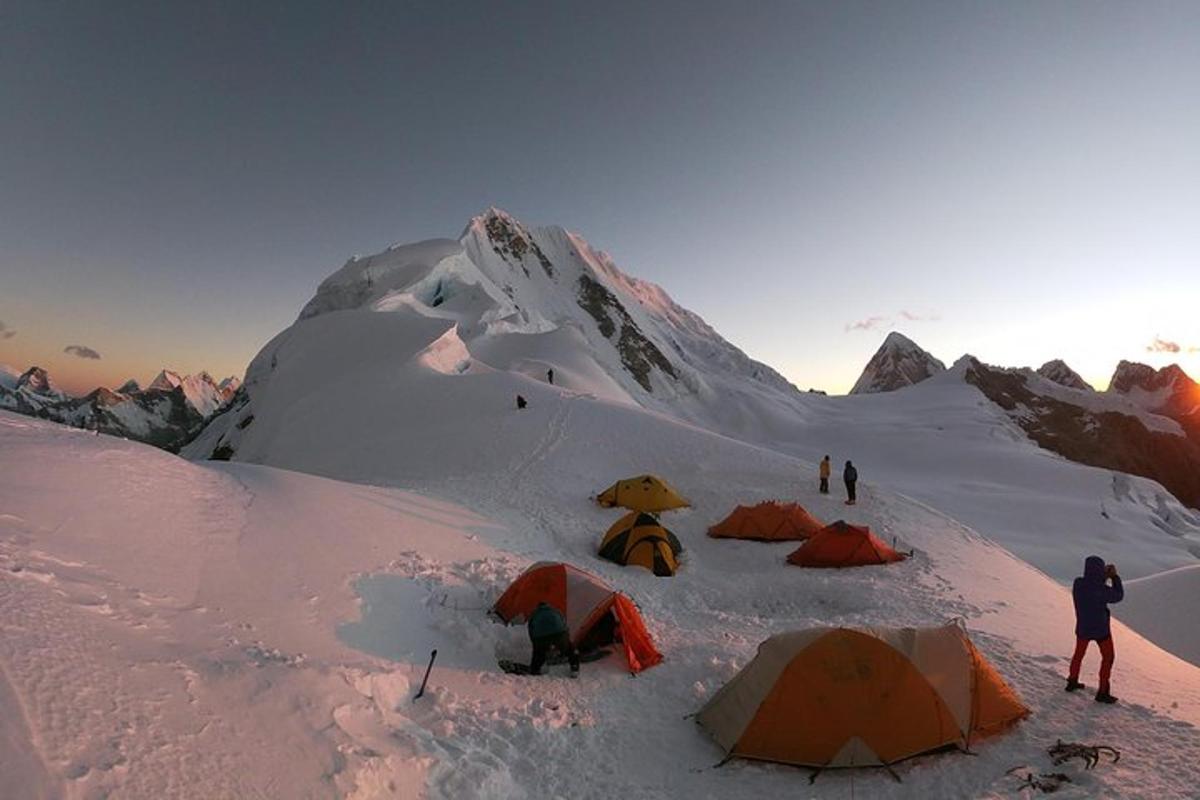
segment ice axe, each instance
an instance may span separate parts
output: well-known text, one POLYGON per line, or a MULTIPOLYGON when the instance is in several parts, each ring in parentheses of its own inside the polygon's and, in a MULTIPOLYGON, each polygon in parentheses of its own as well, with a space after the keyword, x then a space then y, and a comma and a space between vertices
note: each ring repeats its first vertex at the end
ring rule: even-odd
POLYGON ((436 648, 432 650, 430 660, 419 690, 412 700, 414 702, 423 696, 430 673, 438 652, 436 648))

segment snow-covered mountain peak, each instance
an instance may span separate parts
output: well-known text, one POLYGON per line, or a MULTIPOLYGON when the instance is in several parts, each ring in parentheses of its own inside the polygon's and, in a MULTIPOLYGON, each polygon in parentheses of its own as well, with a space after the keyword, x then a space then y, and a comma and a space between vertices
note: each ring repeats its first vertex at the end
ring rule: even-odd
POLYGON ((180 386, 183 380, 180 375, 167 369, 162 369, 159 373, 147 387, 148 390, 155 390, 170 391, 180 386))
MULTIPOLYGON (((480 364, 540 377, 554 367, 561 386, 622 402, 632 402, 694 421, 712 422, 712 414, 741 414, 733 408, 714 409, 720 393, 767 392, 779 395, 774 403, 795 404, 801 393, 773 369, 754 361, 715 332, 699 316, 676 304, 660 286, 624 274, 607 254, 560 226, 532 227, 494 206, 469 220, 458 240, 433 239, 407 245, 394 245, 376 255, 354 257, 324 281, 299 315, 300 322, 334 311, 387 312, 456 325, 464 346, 480 364)), ((256 360, 246 375, 251 386, 266 379, 271 370, 269 360, 256 360)))
POLYGON ((16 388, 32 394, 54 398, 61 398, 66 396, 64 392, 60 390, 46 370, 37 366, 32 366, 19 376, 16 383, 16 388))
POLYGON ((1071 388, 1094 391, 1094 387, 1089 384, 1075 371, 1061 359, 1056 359, 1047 362, 1036 370, 1038 374, 1058 384, 1071 388))
POLYGON ((868 364, 849 394, 866 394, 892 391, 918 383, 945 370, 944 364, 901 333, 894 331, 889 333, 868 364))
POLYGON ((1134 403, 1149 410, 1162 412, 1175 417, 1200 415, 1200 386, 1178 364, 1172 364, 1157 370, 1148 365, 1122 360, 1117 366, 1109 387, 1108 392, 1125 395, 1134 403))

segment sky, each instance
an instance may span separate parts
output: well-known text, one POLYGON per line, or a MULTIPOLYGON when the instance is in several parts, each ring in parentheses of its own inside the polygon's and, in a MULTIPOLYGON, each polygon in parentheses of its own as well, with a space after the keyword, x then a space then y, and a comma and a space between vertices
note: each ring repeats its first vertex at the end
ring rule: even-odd
POLYGON ((737 345, 804 387, 846 392, 889 329, 899 329, 948 363, 967 352, 996 365, 1025 366, 1060 357, 1102 387, 1120 358, 1200 370, 1200 4, 1179 2, 753 2, 65 3, 4 1, 0 15, 0 364, 45 366, 70 391, 151 378, 161 368, 238 375, 266 341, 293 321, 320 281, 349 258, 399 242, 458 235, 470 217, 495 204, 531 225, 560 224, 610 253, 625 272, 657 282, 737 345))

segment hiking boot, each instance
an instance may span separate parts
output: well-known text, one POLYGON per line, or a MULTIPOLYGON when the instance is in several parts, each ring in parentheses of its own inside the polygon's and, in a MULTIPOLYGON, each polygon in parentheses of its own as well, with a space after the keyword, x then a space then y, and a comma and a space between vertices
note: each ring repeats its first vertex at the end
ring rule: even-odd
POLYGON ((1069 678, 1064 691, 1071 692, 1086 688, 1086 685, 1078 681, 1079 680, 1069 678))
POLYGON ((1100 703, 1109 704, 1114 704, 1118 702, 1118 699, 1106 691, 1099 691, 1095 696, 1095 701, 1100 703))
POLYGON ((570 670, 570 678, 575 679, 579 677, 580 672, 577 667, 570 670))

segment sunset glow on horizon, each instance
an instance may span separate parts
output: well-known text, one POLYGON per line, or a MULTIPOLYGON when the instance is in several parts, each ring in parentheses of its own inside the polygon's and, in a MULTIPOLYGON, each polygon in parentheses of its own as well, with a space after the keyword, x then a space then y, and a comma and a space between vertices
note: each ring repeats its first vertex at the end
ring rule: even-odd
POLYGON ((20 371, 39 364, 72 393, 153 377, 161 369, 239 376, 258 349, 293 321, 318 284, 353 254, 378 252, 393 243, 457 236, 468 218, 495 204, 531 225, 563 225, 604 250, 629 274, 655 282, 729 340, 804 388, 846 392, 889 330, 899 330, 948 364, 966 353, 1000 366, 1032 366, 1060 357, 1099 389, 1122 358, 1200 375, 1200 239, 1200 157, 1199 6, 761 3, 732 14, 726 4, 620 4, 583 9, 536 4, 462 14, 454 8, 397 7, 370 17, 335 7, 297 9, 283 22, 266 9, 174 6, 129 22, 105 9, 30 5, 2 14, 0 103, 0 255, 0 362, 20 371), (536 34, 542 46, 517 54, 494 34, 503 25, 536 34), (63 352, 71 344, 97 352, 98 360, 63 352))

